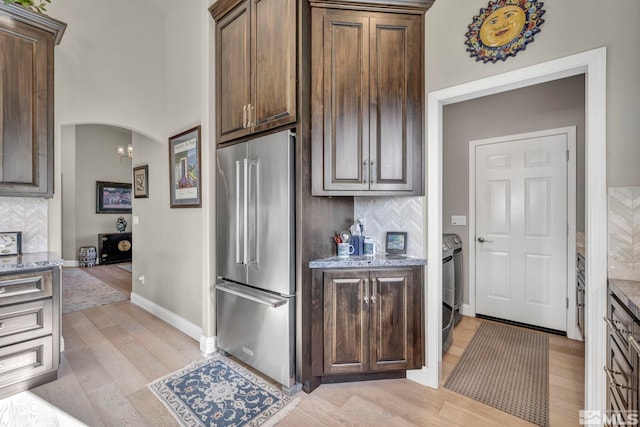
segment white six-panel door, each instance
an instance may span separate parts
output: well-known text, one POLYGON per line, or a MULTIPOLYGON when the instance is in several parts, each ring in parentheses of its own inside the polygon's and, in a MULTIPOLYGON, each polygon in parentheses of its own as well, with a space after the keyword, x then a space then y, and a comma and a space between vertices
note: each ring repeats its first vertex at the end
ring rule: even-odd
POLYGON ((567 134, 557 134, 485 144, 472 144, 471 149, 475 151, 475 241, 475 245, 476 313, 566 332, 567 259, 567 134))

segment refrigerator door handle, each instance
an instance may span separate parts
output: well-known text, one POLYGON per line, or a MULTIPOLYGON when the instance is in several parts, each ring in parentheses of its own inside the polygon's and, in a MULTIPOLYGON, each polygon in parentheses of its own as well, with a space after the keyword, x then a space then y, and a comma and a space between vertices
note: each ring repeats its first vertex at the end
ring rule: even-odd
POLYGON ((248 264, 248 201, 249 193, 248 195, 249 185, 248 181, 249 169, 249 160, 245 158, 242 162, 243 162, 244 172, 244 188, 243 201, 244 205, 243 228, 244 229, 243 236, 243 264, 246 265, 248 264))
MULTIPOLYGON (((241 251, 240 244, 241 240, 240 215, 240 185, 241 173, 240 171, 242 163, 241 161, 235 161, 236 175, 236 210, 235 215, 236 231, 235 236, 236 240, 235 244, 236 252, 235 260, 237 265, 243 265, 244 261, 241 257, 241 251)), ((242 240, 244 240, 244 234, 243 232, 242 240)))
POLYGON ((260 174, 259 169, 259 162, 255 160, 247 159, 248 176, 247 181, 248 188, 247 195, 248 193, 247 199, 251 205, 247 205, 247 210, 251 212, 251 221, 247 221, 247 226, 251 227, 251 231, 247 229, 247 249, 248 247, 247 265, 257 265, 259 260, 258 248, 259 230, 259 193, 260 183, 259 178, 260 174), (251 172, 255 167, 255 173, 251 172))
POLYGON ((216 289, 223 292, 238 296, 242 298, 256 302, 260 304, 269 306, 273 308, 279 307, 287 303, 288 299, 275 296, 271 296, 267 299, 255 295, 251 295, 237 290, 226 287, 221 284, 216 285, 216 289))

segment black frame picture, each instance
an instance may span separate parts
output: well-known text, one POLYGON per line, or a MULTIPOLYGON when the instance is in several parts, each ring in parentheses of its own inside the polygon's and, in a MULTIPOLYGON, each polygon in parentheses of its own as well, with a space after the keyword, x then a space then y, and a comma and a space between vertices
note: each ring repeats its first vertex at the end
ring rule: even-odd
POLYGON ((142 166, 138 166, 133 168, 133 190, 134 198, 148 198, 149 196, 148 169, 148 165, 144 165, 142 166))
POLYGON ((170 208, 201 208, 201 195, 202 191, 201 184, 201 127, 197 126, 193 128, 176 135, 169 138, 169 165, 170 187, 170 208))
POLYGON ((121 183, 100 181, 96 181, 96 213, 132 213, 132 185, 129 183, 121 183))
POLYGON ((385 253, 390 254, 406 254, 407 248, 407 244, 408 236, 407 232, 400 232, 390 231, 386 233, 385 253))

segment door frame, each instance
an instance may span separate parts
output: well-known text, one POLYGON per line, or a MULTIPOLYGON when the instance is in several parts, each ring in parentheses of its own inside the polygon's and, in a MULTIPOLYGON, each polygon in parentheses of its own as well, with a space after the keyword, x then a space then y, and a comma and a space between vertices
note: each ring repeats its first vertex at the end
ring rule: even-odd
POLYGON ((566 331, 569 338, 576 339, 576 297, 575 293, 576 279, 576 156, 576 125, 567 127, 551 129, 470 141, 469 146, 469 230, 468 238, 469 245, 469 303, 464 305, 463 315, 476 316, 476 250, 474 242, 476 233, 475 227, 476 211, 475 207, 476 199, 475 189, 476 179, 476 168, 475 149, 479 146, 506 142, 515 140, 528 139, 562 134, 567 136, 567 148, 569 155, 567 160, 566 177, 567 218, 568 230, 566 238, 567 261, 566 268, 566 289, 568 301, 568 306, 565 313, 566 321, 566 331))
MULTIPOLYGON (((442 229, 442 155, 443 134, 442 123, 443 109, 445 105, 585 73, 585 170, 585 246, 587 258, 586 280, 588 284, 587 293, 585 326, 589 333, 585 340, 585 394, 584 409, 606 411, 606 382, 602 368, 606 361, 606 331, 602 318, 606 314, 607 276, 607 199, 606 174, 606 46, 595 49, 428 93, 427 98, 427 212, 424 228, 427 233, 424 237, 427 244, 427 258, 433 260, 441 259, 442 229)), ((442 367, 441 340, 441 284, 442 271, 440 262, 430 262, 427 266, 427 276, 425 297, 426 317, 425 321, 426 365, 420 370, 407 371, 407 378, 433 388, 439 388, 442 367)))

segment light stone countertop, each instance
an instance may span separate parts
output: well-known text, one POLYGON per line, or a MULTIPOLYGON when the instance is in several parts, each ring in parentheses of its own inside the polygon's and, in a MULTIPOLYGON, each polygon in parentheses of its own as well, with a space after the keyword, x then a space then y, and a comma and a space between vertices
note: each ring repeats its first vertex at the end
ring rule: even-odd
POLYGON ((367 255, 363 255, 344 257, 338 257, 336 256, 312 261, 308 264, 311 269, 328 268, 359 268, 384 267, 423 266, 427 264, 427 259, 414 257, 403 255, 390 255, 378 254, 373 256, 367 255))
POLYGON ((18 272, 35 269, 52 267, 62 265, 64 261, 58 254, 50 252, 40 252, 38 253, 28 253, 15 256, 4 256, 0 257, 0 272, 18 272))
POLYGON ((640 282, 636 281, 609 279, 608 282, 614 293, 621 301, 636 317, 640 318, 640 282))

